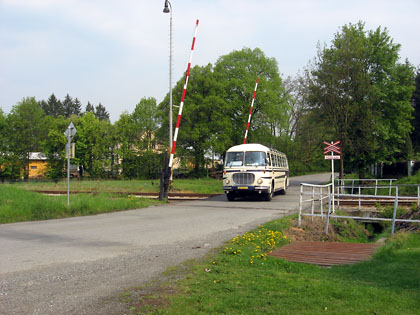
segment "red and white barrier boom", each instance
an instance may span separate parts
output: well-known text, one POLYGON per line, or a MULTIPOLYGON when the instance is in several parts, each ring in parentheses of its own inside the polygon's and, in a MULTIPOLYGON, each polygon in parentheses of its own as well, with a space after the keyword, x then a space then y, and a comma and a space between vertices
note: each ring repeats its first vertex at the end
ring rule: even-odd
POLYGON ((250 122, 253 109, 254 102, 257 88, 259 79, 257 76, 257 78, 254 90, 253 97, 250 110, 248 121, 245 134, 244 140, 243 144, 246 144, 248 131, 249 129, 250 122))
POLYGON ((168 166, 172 169, 173 160, 176 144, 179 129, 181 118, 183 107, 186 92, 188 81, 191 66, 191 62, 194 48, 198 26, 199 20, 197 20, 194 35, 189 59, 188 64, 185 81, 181 101, 179 108, 179 110, 176 127, 173 140, 172 149, 168 166))

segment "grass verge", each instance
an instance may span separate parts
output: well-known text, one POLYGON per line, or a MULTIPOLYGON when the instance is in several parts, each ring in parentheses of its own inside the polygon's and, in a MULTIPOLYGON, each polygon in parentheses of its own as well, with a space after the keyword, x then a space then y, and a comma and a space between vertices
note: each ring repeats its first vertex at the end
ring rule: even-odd
POLYGON ((399 233, 389 239, 386 245, 376 252, 372 260, 358 264, 325 268, 306 264, 290 262, 265 255, 273 248, 282 245, 290 240, 282 233, 290 223, 290 217, 271 222, 241 236, 236 237, 217 253, 209 257, 203 262, 197 262, 186 277, 176 282, 176 291, 171 283, 172 293, 166 294, 164 288, 156 290, 150 295, 159 306, 147 304, 147 297, 142 295, 142 302, 131 300, 129 308, 132 313, 175 314, 257 314, 261 313, 274 314, 417 314, 420 306, 420 233, 399 233))
POLYGON ((0 223, 8 223, 52 219, 88 215, 145 207, 159 203, 159 201, 143 198, 136 198, 109 193, 83 194, 74 195, 70 196, 70 207, 67 206, 67 196, 48 196, 20 189, 14 186, 8 185, 0 185, 0 223))
MULTIPOLYGON (((155 192, 155 193, 159 192, 160 186, 159 180, 86 180, 72 180, 70 183, 70 187, 71 191, 111 192, 155 192)), ((199 179, 175 179, 173 182, 174 191, 179 192, 183 192, 209 194, 219 194, 223 193, 221 181, 211 178, 201 178, 199 179)), ((32 181, 15 183, 9 185, 18 187, 27 190, 38 190, 61 191, 67 191, 67 183, 65 179, 56 183, 49 181, 32 181)))

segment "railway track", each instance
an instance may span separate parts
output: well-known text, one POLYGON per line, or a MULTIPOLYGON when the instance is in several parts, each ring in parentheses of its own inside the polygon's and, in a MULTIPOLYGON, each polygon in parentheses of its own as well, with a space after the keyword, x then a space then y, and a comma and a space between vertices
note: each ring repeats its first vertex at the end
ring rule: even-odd
MULTIPOLYGON (((363 197, 359 198, 353 197, 340 197, 339 200, 336 196, 335 203, 336 205, 345 206, 357 206, 368 207, 373 207, 377 205, 385 206, 394 205, 396 199, 392 198, 388 198, 374 197, 368 196, 370 197, 363 197)), ((417 198, 411 197, 400 196, 398 199, 398 206, 405 206, 409 207, 413 204, 418 204, 419 202, 417 198)))
MULTIPOLYGON (((216 196, 221 194, 206 194, 188 193, 168 192, 168 200, 195 200, 206 199, 210 197, 216 196)), ((158 198, 160 193, 148 192, 116 192, 110 191, 109 193, 123 195, 151 198, 158 198)), ((47 190, 33 190, 36 192, 48 195, 63 195, 67 194, 67 191, 47 190)), ((94 191, 71 191, 70 194, 96 194, 100 192, 94 191)))

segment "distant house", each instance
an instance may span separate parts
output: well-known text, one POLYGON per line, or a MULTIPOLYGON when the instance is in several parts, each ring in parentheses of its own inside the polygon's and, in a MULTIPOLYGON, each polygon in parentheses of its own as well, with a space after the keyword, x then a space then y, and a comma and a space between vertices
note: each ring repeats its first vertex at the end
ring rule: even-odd
POLYGON ((39 178, 44 178, 46 173, 48 169, 48 161, 47 157, 44 153, 40 152, 30 152, 29 155, 29 166, 28 164, 29 171, 29 175, 28 177, 32 179, 39 178))

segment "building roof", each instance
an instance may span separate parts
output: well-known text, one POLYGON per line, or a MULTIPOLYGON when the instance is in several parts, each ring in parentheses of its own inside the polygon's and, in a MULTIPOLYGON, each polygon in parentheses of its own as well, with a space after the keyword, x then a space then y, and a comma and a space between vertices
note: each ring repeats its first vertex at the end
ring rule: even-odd
POLYGON ((48 159, 46 155, 42 152, 30 152, 29 155, 29 160, 46 160, 48 159))

